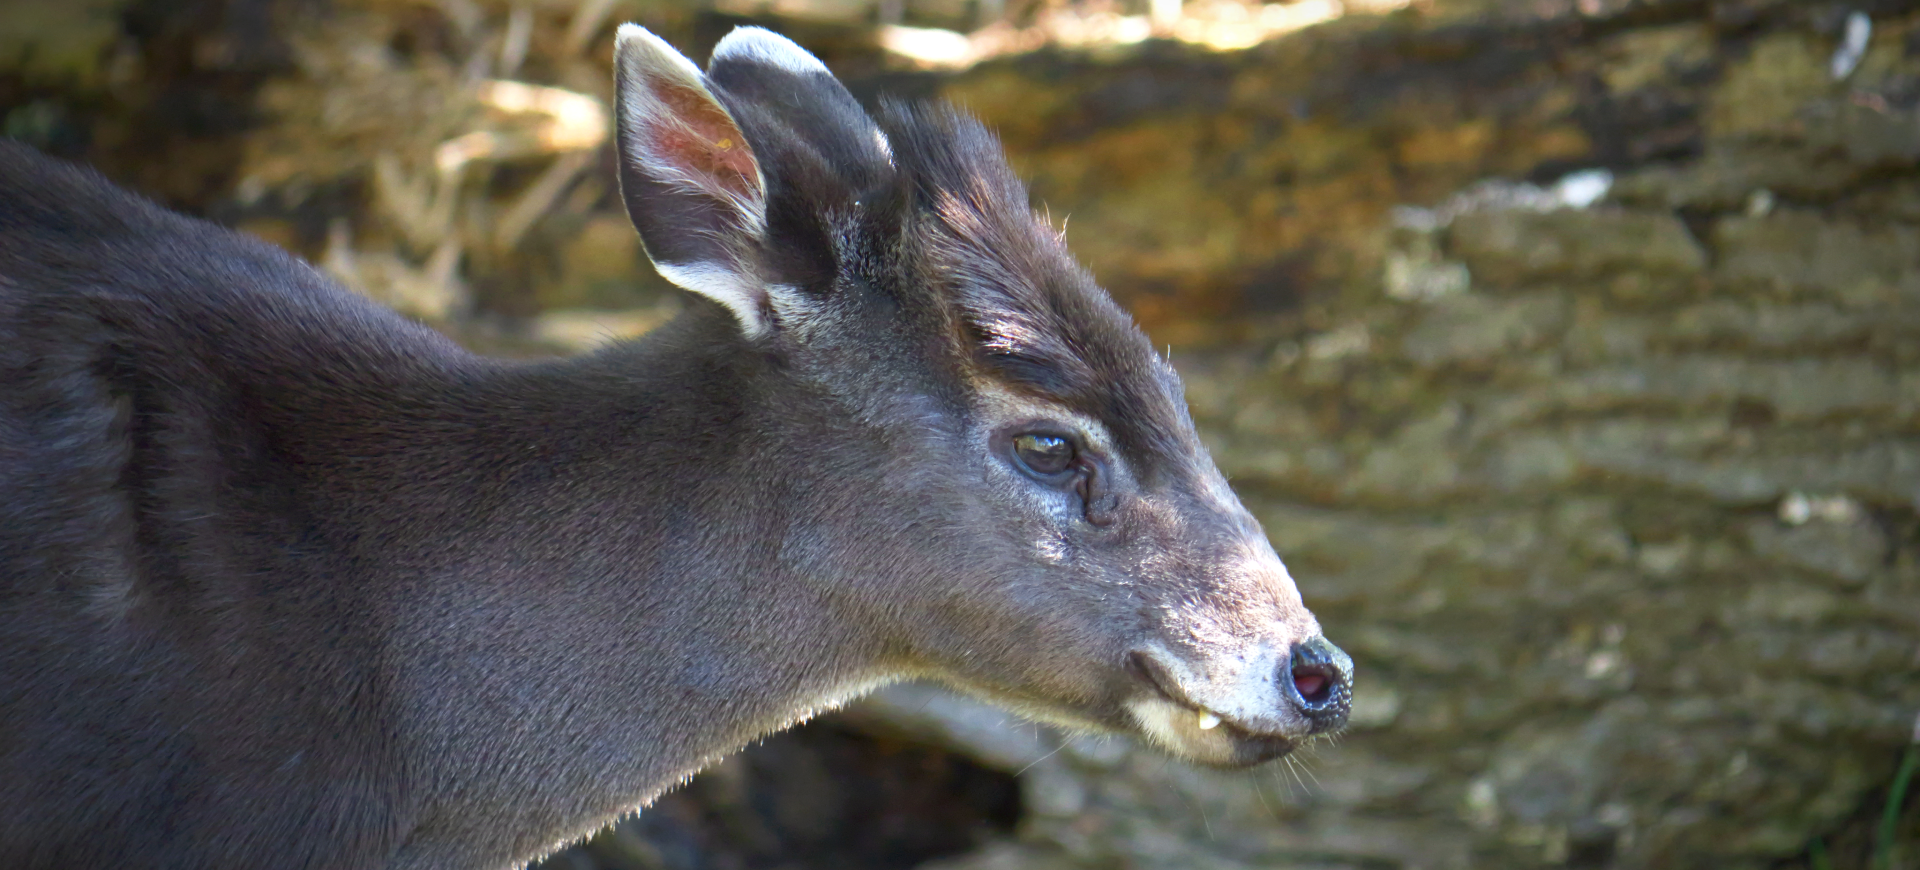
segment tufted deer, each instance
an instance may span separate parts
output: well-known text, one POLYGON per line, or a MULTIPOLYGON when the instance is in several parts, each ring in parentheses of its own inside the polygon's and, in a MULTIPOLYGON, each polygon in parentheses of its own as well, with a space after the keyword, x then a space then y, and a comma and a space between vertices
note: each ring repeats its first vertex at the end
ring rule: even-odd
POLYGON ((506 868, 629 813, 718 756, 890 680, 931 677, 1047 722, 1141 735, 1181 757, 1223 767, 1266 761, 1345 721, 1352 664, 1319 633, 1284 567, 1195 438, 1174 372, 1037 218, 990 134, 953 110, 887 105, 871 118, 813 56, 768 31, 744 27, 721 41, 705 74, 650 32, 623 26, 617 48, 620 184, 654 265, 696 301, 653 335, 579 358, 526 364, 485 359, 353 295, 271 246, 152 207, 85 172, 0 143, 0 865, 9 868, 506 868))

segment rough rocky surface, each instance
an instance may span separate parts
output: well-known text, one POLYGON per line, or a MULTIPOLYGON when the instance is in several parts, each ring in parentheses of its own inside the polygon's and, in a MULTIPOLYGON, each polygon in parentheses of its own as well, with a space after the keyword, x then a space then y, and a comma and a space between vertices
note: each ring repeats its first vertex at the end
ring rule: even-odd
MULTIPOLYGON (((1431 0, 1385 15, 1352 15, 1233 54, 1158 42, 1073 52, 1050 49, 939 75, 890 63, 860 26, 790 21, 863 93, 938 94, 967 104, 994 125, 1077 251, 1174 354, 1204 434, 1360 675, 1353 730, 1292 763, 1236 775, 1195 770, 1121 741, 1067 738, 910 686, 749 753, 555 867, 895 867, 946 852, 928 870, 1574 867, 1864 867, 1920 706, 1920 13, 1913 2, 1764 0, 1431 0), (824 764, 855 785, 808 816, 801 772, 824 764), (1857 57, 1846 46, 1853 12, 1872 25, 1857 57), (931 817, 964 834, 944 840, 915 827, 931 817), (1018 824, 1003 791, 1017 773, 1018 824), (876 810, 861 791, 898 796, 876 810)), ((291 246, 397 304, 440 299, 428 314, 476 341, 529 350, 644 329, 672 311, 607 193, 605 154, 513 153, 438 181, 425 169, 446 137, 493 123, 462 82, 510 75, 604 97, 604 31, 572 36, 580 5, 533 2, 525 64, 504 64, 512 4, 341 2, 299 39, 239 39, 303 6, 236 2, 191 4, 194 26, 157 13, 164 3, 73 3, 62 38, 33 65, 0 68, 0 110, 9 132, 102 164, 123 180, 291 246), (382 109, 367 93, 396 93, 439 113, 423 119, 382 109), (99 7, 132 9, 119 34, 86 16, 99 7), (160 104, 198 106, 170 126, 160 104)), ((675 7, 613 4, 609 13, 708 44, 734 20, 675 7)), ((1920 861, 1920 798, 1895 812, 1893 867, 1920 861)))
MULTIPOLYGON (((1920 708, 1920 241, 1914 223, 1920 46, 1912 11, 1883 8, 1863 58, 1842 82, 1831 75, 1847 8, 1817 4, 1748 4, 1662 4, 1636 4, 1612 18, 1569 16, 1422 31, 1374 21, 1328 27, 1220 60, 1016 61, 963 75, 946 89, 995 119, 1055 214, 1070 213, 1069 240, 1173 347, 1200 424, 1332 635, 1355 655, 1361 676, 1354 732, 1291 769, 1229 776, 1191 771, 1137 750, 1095 758, 1068 749, 1026 774, 1029 815, 1017 844, 942 868, 1165 867, 1765 866, 1786 860, 1866 867, 1861 820, 1878 817, 1920 708), (1595 166, 1614 173, 1610 194, 1585 208, 1564 207, 1549 182, 1595 166)), ((1920 813, 1909 807, 1896 826, 1907 860, 1920 859, 1920 813)))

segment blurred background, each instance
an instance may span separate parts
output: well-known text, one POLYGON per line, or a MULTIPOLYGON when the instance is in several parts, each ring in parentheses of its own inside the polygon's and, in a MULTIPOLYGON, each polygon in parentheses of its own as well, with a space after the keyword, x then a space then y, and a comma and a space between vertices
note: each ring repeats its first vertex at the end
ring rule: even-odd
POLYGON ((886 94, 958 101, 992 124, 1069 243, 1182 369, 1201 430, 1360 676, 1352 730, 1290 761, 1242 774, 1198 771, 1123 741, 1067 737, 927 687, 905 686, 750 749, 542 870, 1151 870, 1693 867, 1893 870, 1920 867, 1920 791, 1914 784, 1920 709, 1920 3, 1885 0, 153 0, 0 0, 0 120, 5 134, 91 165, 150 197, 288 247, 361 291, 495 354, 565 353, 658 325, 679 303, 647 265, 614 193, 607 118, 613 25, 640 21, 698 58, 737 23, 769 25, 816 51, 864 101, 886 94))

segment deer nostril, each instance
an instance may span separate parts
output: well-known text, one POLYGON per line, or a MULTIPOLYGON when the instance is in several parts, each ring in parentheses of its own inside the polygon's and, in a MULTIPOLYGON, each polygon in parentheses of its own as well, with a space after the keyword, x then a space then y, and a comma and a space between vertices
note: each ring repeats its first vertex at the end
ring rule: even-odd
POLYGON ((1315 704, 1325 701, 1332 683, 1331 678, 1319 668, 1310 666, 1304 667, 1296 666, 1293 671, 1292 676, 1296 688, 1304 701, 1315 704))
POLYGON ((1315 732, 1336 729, 1345 723, 1351 698, 1352 663, 1350 657, 1323 637, 1315 637, 1296 646, 1288 664, 1287 682, 1292 691, 1288 693, 1312 722, 1315 732))

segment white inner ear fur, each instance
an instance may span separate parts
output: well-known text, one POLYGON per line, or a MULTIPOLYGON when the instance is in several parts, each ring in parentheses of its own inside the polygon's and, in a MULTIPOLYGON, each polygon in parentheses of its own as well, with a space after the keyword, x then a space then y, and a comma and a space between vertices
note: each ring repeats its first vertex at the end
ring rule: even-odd
POLYGON ((715 46, 709 66, 725 59, 736 59, 779 68, 797 74, 831 74, 827 67, 813 55, 785 37, 763 28, 751 26, 741 26, 734 29, 715 46))
MULTIPOLYGON (((765 232, 765 179, 755 159, 752 192, 744 195, 729 189, 715 179, 686 171, 681 162, 650 147, 654 137, 646 135, 643 125, 674 126, 695 137, 700 134, 667 107, 650 86, 651 78, 666 78, 702 96, 714 108, 727 118, 738 135, 738 124, 710 93, 698 68, 659 37, 636 25, 622 24, 617 33, 618 97, 622 104, 620 134, 630 156, 641 161, 662 180, 724 202, 742 219, 743 229, 756 236, 765 232)), ((746 147, 743 135, 739 145, 746 147)))
MULTIPOLYGON (((739 233, 752 239, 765 235, 765 178, 755 160, 751 191, 744 193, 732 189, 715 178, 687 171, 681 161, 652 147, 656 137, 646 128, 672 125, 692 136, 700 135, 659 98, 651 83, 661 79, 697 93, 732 122, 732 115, 713 97, 699 68, 658 36, 635 24, 622 24, 616 34, 616 63, 623 158, 641 162, 652 176, 689 193, 714 199, 736 215, 739 233)), ((764 287, 743 262, 714 261, 691 263, 655 263, 656 270, 669 281, 689 291, 708 296, 733 311, 748 338, 759 337, 769 330, 760 301, 772 288, 764 287)), ((785 40, 762 31, 770 39, 791 46, 792 51, 806 54, 785 40)))
POLYGON ((616 57, 624 66, 630 63, 641 64, 633 71, 640 72, 651 71, 680 80, 684 84, 705 91, 704 79, 698 67, 664 40, 639 25, 624 22, 616 30, 616 57))
POLYGON ((705 263, 677 264, 655 262, 656 271, 670 282, 684 289, 707 297, 727 307, 739 321, 745 337, 757 339, 765 335, 770 328, 760 304, 762 299, 771 296, 777 306, 781 293, 791 293, 791 289, 780 285, 763 285, 737 270, 725 265, 705 263))

